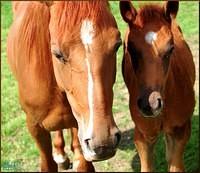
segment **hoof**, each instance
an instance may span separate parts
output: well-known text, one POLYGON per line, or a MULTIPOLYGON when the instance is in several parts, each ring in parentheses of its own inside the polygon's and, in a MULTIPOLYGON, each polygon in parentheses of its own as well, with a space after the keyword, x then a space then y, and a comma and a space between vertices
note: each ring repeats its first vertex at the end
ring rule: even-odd
POLYGON ((55 153, 54 152, 53 157, 58 166, 58 169, 61 170, 65 170, 69 169, 70 165, 70 161, 67 155, 65 154, 64 156, 60 154, 55 153))

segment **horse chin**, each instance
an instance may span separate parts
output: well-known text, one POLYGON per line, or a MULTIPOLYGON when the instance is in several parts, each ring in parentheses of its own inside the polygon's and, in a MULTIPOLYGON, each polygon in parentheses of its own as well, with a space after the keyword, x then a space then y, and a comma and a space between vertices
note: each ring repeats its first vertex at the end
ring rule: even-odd
POLYGON ((85 152, 83 149, 83 154, 86 160, 89 161, 96 162, 105 160, 109 159, 115 155, 116 151, 116 150, 110 152, 105 155, 106 154, 101 154, 99 155, 97 154, 93 151, 89 150, 85 150, 85 152))

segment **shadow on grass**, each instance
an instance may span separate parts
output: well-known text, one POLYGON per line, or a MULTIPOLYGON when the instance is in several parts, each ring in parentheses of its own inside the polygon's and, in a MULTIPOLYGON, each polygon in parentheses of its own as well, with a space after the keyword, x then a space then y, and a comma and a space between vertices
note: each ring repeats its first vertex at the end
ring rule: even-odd
POLYGON ((135 144, 134 146, 133 139, 134 129, 132 128, 128 130, 122 132, 122 136, 121 141, 119 147, 120 150, 131 151, 133 156, 131 163, 132 170, 135 172, 141 171, 140 170, 140 163, 139 156, 136 151, 135 144))
MULTIPOLYGON (((199 149, 199 115, 193 115, 192 120, 192 128, 190 140, 188 142, 186 146, 184 156, 185 170, 188 172, 198 172, 199 170, 199 154, 200 156, 199 149)), ((135 145, 133 143, 133 138, 134 130, 133 128, 122 132, 122 138, 119 147, 120 150, 124 150, 128 152, 129 150, 133 153, 133 157, 131 163, 132 170, 137 172, 140 171, 140 161, 139 157, 137 153, 135 153, 136 151, 135 145)), ((155 155, 154 164, 155 171, 164 172, 168 171, 167 170, 167 163, 165 157, 165 145, 164 138, 162 134, 160 134, 158 138, 157 142, 155 146, 155 152, 154 150, 155 155)))
POLYGON ((135 147, 133 143, 133 133, 134 129, 132 128, 130 129, 122 132, 122 134, 121 141, 119 147, 120 150, 131 150, 135 149, 135 147))

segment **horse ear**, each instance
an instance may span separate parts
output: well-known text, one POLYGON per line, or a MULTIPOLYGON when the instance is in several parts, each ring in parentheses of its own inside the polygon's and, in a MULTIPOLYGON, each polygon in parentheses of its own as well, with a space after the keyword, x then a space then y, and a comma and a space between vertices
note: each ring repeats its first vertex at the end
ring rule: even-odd
POLYGON ((123 17, 124 21, 128 23, 129 25, 133 23, 136 17, 137 13, 136 9, 133 7, 130 0, 125 0, 127 1, 122 0, 124 1, 120 1, 120 8, 121 16, 123 17))
POLYGON ((167 1, 165 4, 164 8, 165 10, 165 14, 168 20, 169 19, 170 20, 176 18, 177 13, 178 11, 179 5, 179 1, 167 1))
POLYGON ((39 2, 46 4, 49 8, 52 4, 53 6, 53 1, 41 1, 39 2))

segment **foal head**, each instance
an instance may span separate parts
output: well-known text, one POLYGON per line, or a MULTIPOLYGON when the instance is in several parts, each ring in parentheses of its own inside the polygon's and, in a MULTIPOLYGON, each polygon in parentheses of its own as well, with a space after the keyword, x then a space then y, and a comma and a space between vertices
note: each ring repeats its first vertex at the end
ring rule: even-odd
POLYGON ((127 42, 127 48, 129 53, 131 57, 132 64, 134 71, 134 75, 136 78, 138 88, 138 92, 137 104, 139 109, 143 116, 148 117, 154 117, 160 114, 163 108, 163 92, 168 74, 171 54, 173 53, 174 46, 173 35, 171 29, 172 23, 177 14, 179 2, 177 1, 172 1, 166 2, 163 7, 156 5, 147 5, 140 8, 138 12, 136 10, 129 1, 121 1, 120 6, 121 14, 125 22, 127 22, 130 30, 127 42))
POLYGON ((108 7, 108 3, 104 1, 91 1, 83 2, 79 1, 67 2, 62 2, 56 1, 50 8, 51 15, 50 24, 51 47, 54 70, 57 82, 61 90, 65 91, 75 117, 78 123, 79 133, 79 138, 85 158, 90 161, 108 159, 114 155, 120 139, 120 133, 114 121, 112 112, 113 94, 113 85, 115 81, 116 71, 116 56, 117 50, 121 43, 120 34, 113 16, 110 12, 108 7))

